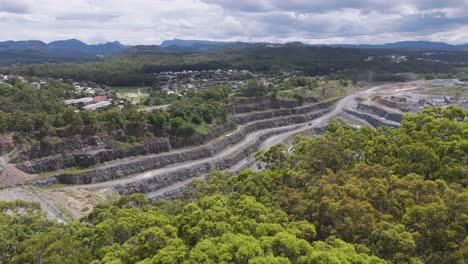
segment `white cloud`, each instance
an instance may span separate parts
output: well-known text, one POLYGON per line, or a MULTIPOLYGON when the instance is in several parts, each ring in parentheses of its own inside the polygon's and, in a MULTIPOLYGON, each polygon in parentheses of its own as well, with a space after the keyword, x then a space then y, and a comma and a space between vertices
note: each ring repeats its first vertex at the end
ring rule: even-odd
POLYGON ((40 39, 46 41, 70 38, 75 38, 91 43, 119 40, 126 44, 157 44, 163 40, 172 38, 279 42, 294 41, 303 41, 309 43, 373 43, 392 42, 397 40, 422 39, 447 41, 455 43, 466 43, 468 16, 463 10, 468 10, 468 1, 460 0, 435 1, 429 0, 396 0, 392 1, 370 0, 351 0, 347 1, 335 0, 239 0, 235 1, 219 0, 69 0, 0 0, 0 23, 2 30, 0 40, 15 39, 40 39))

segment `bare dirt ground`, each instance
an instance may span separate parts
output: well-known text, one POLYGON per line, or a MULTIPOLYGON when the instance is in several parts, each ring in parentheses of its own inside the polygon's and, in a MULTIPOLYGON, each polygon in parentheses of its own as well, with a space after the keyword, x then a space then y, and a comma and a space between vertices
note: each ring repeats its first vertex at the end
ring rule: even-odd
POLYGON ((4 189, 0 191, 0 200, 4 201, 8 201, 21 200, 32 202, 36 202, 40 203, 42 210, 46 214, 47 218, 56 220, 60 222, 67 222, 71 216, 70 214, 63 209, 67 205, 65 205, 63 197, 58 194, 52 192, 47 190, 36 188, 30 186, 28 187, 16 187, 12 188, 4 189))
POLYGON ((12 164, 5 163, 3 171, 0 175, 0 186, 3 187, 8 187, 15 186, 24 182, 31 179, 33 177, 30 175, 25 173, 18 169, 12 164))
POLYGON ((0 190, 0 201, 8 201, 21 200, 40 203, 42 210, 46 215, 50 219, 56 220, 60 222, 68 222, 74 219, 78 219, 90 213, 97 204, 114 199, 117 195, 110 189, 102 189, 92 192, 84 189, 76 190, 58 191, 45 189, 29 186, 20 186, 22 187, 17 187, 0 190))
POLYGON ((70 190, 62 191, 56 191, 59 193, 65 198, 65 203, 68 208, 75 214, 80 217, 81 217, 90 213, 96 205, 104 201, 108 201, 114 199, 119 195, 111 189, 107 188, 108 189, 100 189, 96 191, 91 191, 83 189, 70 190))

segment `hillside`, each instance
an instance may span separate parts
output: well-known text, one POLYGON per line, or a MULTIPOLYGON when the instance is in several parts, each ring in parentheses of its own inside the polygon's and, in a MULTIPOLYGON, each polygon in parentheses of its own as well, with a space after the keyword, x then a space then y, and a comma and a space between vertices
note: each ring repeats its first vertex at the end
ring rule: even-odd
POLYGON ((50 64, 8 67, 0 68, 0 73, 10 73, 42 77, 71 78, 78 80, 90 80, 109 85, 122 86, 153 85, 154 77, 150 74, 166 71, 233 69, 245 69, 254 72, 262 72, 301 71, 308 75, 322 75, 335 74, 346 79, 367 80, 371 74, 376 80, 403 80, 395 74, 410 72, 423 74, 432 73, 456 73, 455 68, 468 64, 468 52, 447 52, 405 51, 378 49, 368 49, 364 50, 349 48, 315 47, 292 45, 273 47, 262 44, 257 44, 252 46, 244 47, 234 46, 208 52, 185 52, 172 46, 167 47, 175 52, 164 51, 158 46, 135 46, 118 52, 115 57, 105 59, 101 61, 78 64, 50 64))
MULTIPOLYGON (((452 54, 463 53, 468 50, 468 44, 457 45, 453 45, 442 42, 418 41, 405 41, 392 43, 371 45, 372 44, 349 44, 315 45, 293 42, 281 44, 273 43, 232 42, 197 40, 186 40, 176 39, 163 41, 160 45, 140 45, 126 46, 117 41, 90 45, 76 39, 71 39, 67 40, 60 40, 47 43, 38 40, 18 41, 6 41, 0 42, 0 65, 49 63, 94 61, 104 58, 126 56, 142 53, 163 53, 172 54, 205 53, 222 52, 236 50, 255 50, 265 48, 286 48, 328 47, 352 49, 357 49, 364 54, 382 53, 389 54, 401 53, 422 54, 429 52, 452 54)), ((458 63, 468 61, 465 60, 461 61, 454 61, 458 63)), ((328 51, 324 54, 330 54, 328 51)))

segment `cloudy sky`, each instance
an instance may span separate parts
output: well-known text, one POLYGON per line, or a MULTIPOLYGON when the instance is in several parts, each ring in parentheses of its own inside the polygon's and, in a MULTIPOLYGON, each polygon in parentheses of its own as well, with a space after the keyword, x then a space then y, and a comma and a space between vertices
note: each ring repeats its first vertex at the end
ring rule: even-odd
POLYGON ((290 41, 300 41, 319 44, 328 43, 384 43, 405 40, 422 40, 443 41, 455 44, 468 43, 468 0, 282 0, 96 0, 0 0, 0 40, 15 40, 38 39, 46 42, 59 39, 77 38, 88 43, 96 43, 118 40, 126 44, 159 44, 162 40, 175 38, 190 39, 285 42, 290 41))

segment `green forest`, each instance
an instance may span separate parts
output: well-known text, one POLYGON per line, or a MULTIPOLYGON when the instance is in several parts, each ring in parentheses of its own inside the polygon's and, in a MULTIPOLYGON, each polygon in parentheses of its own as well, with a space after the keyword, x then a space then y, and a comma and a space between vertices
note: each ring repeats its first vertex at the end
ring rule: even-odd
POLYGON ((121 197, 112 202, 100 204, 89 215, 78 221, 66 225, 47 220, 41 212, 39 203, 15 202, 0 202, 0 263, 114 263, 262 263, 463 263, 468 257, 468 200, 467 181, 468 135, 467 110, 452 106, 445 108, 427 108, 415 114, 404 116, 401 128, 381 128, 374 130, 369 127, 355 129, 338 119, 329 124, 325 135, 310 138, 302 136, 295 137, 292 153, 288 153, 285 145, 276 145, 269 150, 256 153, 258 166, 265 169, 260 171, 245 170, 236 175, 214 171, 204 180, 193 181, 185 190, 181 199, 149 203, 140 193, 121 197))
MULTIPOLYGON (((156 78, 150 74, 165 71, 235 69, 244 69, 259 73, 279 73, 283 71, 302 71, 306 75, 318 76, 323 75, 334 75, 336 79, 367 80, 371 74, 376 81, 400 81, 405 80, 397 73, 404 73, 409 72, 432 76, 436 73, 441 77, 451 77, 457 74, 456 67, 460 67, 460 60, 467 62, 466 53, 460 53, 455 56, 445 55, 436 59, 447 60, 447 63, 440 63, 433 61, 422 61, 417 58, 423 56, 421 51, 399 50, 357 49, 347 48, 289 46, 274 48, 256 46, 255 47, 227 49, 202 53, 179 53, 138 52, 111 57, 101 61, 82 63, 50 63, 0 67, 0 73, 42 77, 59 78, 92 81, 113 86, 151 86, 156 78), (408 56, 408 61, 400 63, 391 63, 387 57, 395 54, 408 56), (376 56, 373 61, 364 61, 369 56, 376 56)), ((466 72, 457 76, 461 78, 466 78, 466 72)))

